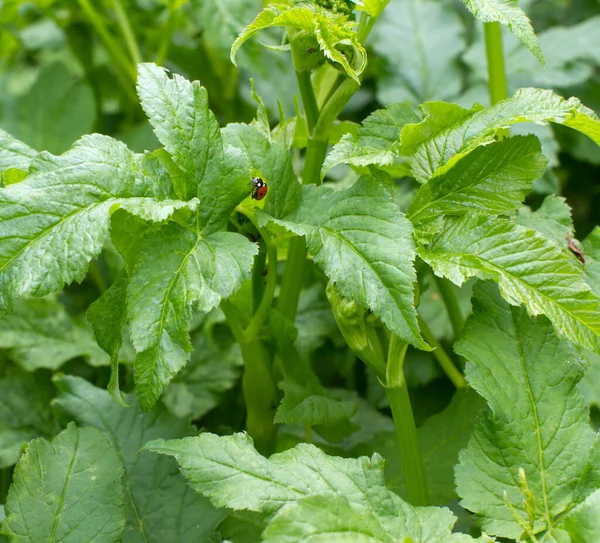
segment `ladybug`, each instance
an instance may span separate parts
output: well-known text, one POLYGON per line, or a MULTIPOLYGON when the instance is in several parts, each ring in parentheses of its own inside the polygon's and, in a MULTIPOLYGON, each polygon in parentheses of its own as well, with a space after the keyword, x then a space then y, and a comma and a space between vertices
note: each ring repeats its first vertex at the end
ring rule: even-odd
POLYGON ((252 190, 252 198, 258 201, 262 200, 266 196, 268 192, 268 186, 266 182, 260 177, 256 177, 251 180, 252 190))

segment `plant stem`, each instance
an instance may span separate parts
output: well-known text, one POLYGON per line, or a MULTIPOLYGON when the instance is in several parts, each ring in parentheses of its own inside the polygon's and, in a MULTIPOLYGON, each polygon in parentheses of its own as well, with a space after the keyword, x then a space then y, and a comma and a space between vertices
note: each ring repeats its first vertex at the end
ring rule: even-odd
POLYGON ((287 259, 282 279, 279 296, 277 301, 276 308, 279 312, 293 322, 295 321, 299 297, 303 282, 302 280, 307 251, 306 243, 304 237, 295 237, 290 240, 287 259))
POLYGON ((267 255, 264 240, 261 239, 259 243, 259 252, 255 257, 252 272, 252 287, 253 311, 255 314, 263 298, 265 288, 264 281, 264 274, 267 255))
POLYGON ((464 320, 459 306, 457 297, 452 284, 448 280, 432 274, 436 285, 444 304, 450 320, 454 335, 454 339, 457 339, 464 325, 464 320))
POLYGON ((162 31, 162 38, 155 59, 155 63, 158 65, 162 65, 167 57, 171 43, 172 36, 177 26, 179 15, 179 9, 170 9, 167 21, 162 31))
POLYGON ((454 364, 452 360, 437 340, 423 319, 419 318, 419 326, 422 334, 425 340, 430 346, 434 348, 433 353, 434 357, 436 358, 442 369, 447 376, 457 388, 463 388, 468 386, 467 381, 454 364))
POLYGON ((508 96, 502 44, 502 33, 500 23, 496 22, 484 23, 485 43, 488 68, 488 82, 491 105, 494 105, 508 96))
POLYGON ((124 38, 131 57, 135 65, 142 63, 142 58, 139 47, 126 12, 123 8, 120 0, 113 0, 113 5, 117 20, 124 38))
POLYGON ((309 138, 319 118, 319 111, 312 83, 310 72, 304 71, 296 71, 296 76, 298 87, 304 108, 308 126, 309 138))
POLYGON ((93 282, 101 295, 104 292, 108 289, 107 283, 100 269, 96 260, 92 260, 89 267, 88 272, 93 282))
POLYGON ((135 68, 124 54, 109 32, 101 17, 94 8, 89 0, 77 0, 80 6, 92 25, 95 29, 113 61, 120 81, 123 85, 125 90, 130 98, 137 103, 137 97, 134 91, 137 76, 135 68), (133 86, 130 85, 133 81, 133 86))
POLYGON ((406 482, 408 502, 416 506, 425 506, 429 504, 429 499, 426 476, 418 436, 403 370, 404 358, 409 344, 400 341, 396 335, 392 334, 387 358, 386 379, 385 390, 392 413, 402 460, 403 469, 406 482))

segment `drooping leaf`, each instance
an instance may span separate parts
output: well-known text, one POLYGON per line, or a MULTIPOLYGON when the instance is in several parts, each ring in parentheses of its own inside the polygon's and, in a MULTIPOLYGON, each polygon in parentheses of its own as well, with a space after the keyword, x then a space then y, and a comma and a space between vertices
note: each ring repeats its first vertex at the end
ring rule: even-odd
POLYGON ((0 107, 0 115, 3 121, 3 128, 17 138, 35 149, 44 150, 57 154, 64 152, 78 139, 85 134, 92 132, 96 115, 93 90, 85 83, 75 81, 64 63, 53 63, 42 68, 36 80, 29 90, 8 103, 4 108, 0 107))
POLYGON ((136 388, 141 406, 146 410, 153 405, 171 379, 183 366, 188 358, 191 347, 188 331, 191 305, 202 311, 208 311, 218 305, 221 299, 230 297, 249 277, 257 247, 239 234, 227 232, 218 232, 203 237, 175 223, 170 223, 144 240, 132 272, 128 289, 127 308, 131 340, 138 354, 135 365, 136 388))
POLYGON ((292 5, 284 3, 276 3, 267 5, 251 24, 246 27, 238 37, 231 48, 231 60, 235 65, 235 58, 237 51, 241 45, 255 34, 264 29, 275 27, 285 27, 298 29, 314 36, 320 49, 328 59, 341 65, 347 74, 359 83, 359 77, 366 67, 367 60, 365 51, 358 39, 358 35, 353 29, 354 23, 350 21, 344 16, 319 7, 313 4, 292 5), (351 63, 340 46, 348 47, 352 50, 351 63))
POLYGON ((275 220, 265 214, 260 214, 259 221, 263 224, 275 223, 306 237, 309 248, 316 263, 320 265, 331 280, 336 283, 342 295, 373 311, 388 327, 402 338, 419 347, 426 347, 419 333, 413 301, 414 293, 413 286, 416 276, 412 264, 414 247, 411 224, 399 210, 394 202, 391 188, 378 179, 365 177, 356 182, 351 188, 343 192, 336 192, 326 187, 303 186, 302 202, 294 212, 281 220, 275 220))
POLYGON ((21 170, 27 170, 32 161, 37 154, 37 152, 24 143, 15 138, 5 131, 0 128, 0 172, 3 172, 10 168, 17 168, 21 170))
POLYGON ((431 265, 436 275, 444 276, 460 286, 467 278, 475 276, 484 279, 492 279, 498 283, 502 296, 511 304, 525 306, 531 315, 546 315, 559 333, 580 346, 593 349, 600 345, 600 301, 585 282, 581 271, 569 257, 535 231, 528 230, 507 220, 488 217, 477 212, 458 218, 447 218, 441 233, 437 235, 429 245, 418 249, 418 255, 431 265))
POLYGON ((429 100, 449 100, 460 92, 462 85, 462 76, 459 63, 459 57, 466 45, 464 33, 464 25, 459 15, 452 5, 433 0, 391 0, 383 15, 377 22, 369 39, 369 43, 377 53, 386 63, 384 72, 377 78, 377 97, 384 104, 408 101, 415 106, 429 100))
POLYGON ((492 143, 497 132, 519 122, 533 122, 538 124, 559 123, 584 133, 600 146, 600 121, 595 113, 575 98, 565 99, 548 90, 525 88, 517 91, 512 98, 504 100, 489 108, 483 109, 477 105, 472 109, 468 110, 447 104, 436 102, 422 105, 424 119, 421 123, 406 126, 401 133, 401 153, 410 154, 413 174, 417 179, 423 182, 443 173, 453 166, 457 161, 480 145, 492 143))
POLYGON ((325 519, 331 519, 337 511, 345 513, 339 520, 339 524, 356 523, 351 520, 356 511, 361 511, 369 528, 380 525, 382 534, 388 534, 389 538, 381 541, 393 541, 412 537, 414 542, 431 542, 471 541, 460 535, 451 536, 450 532, 455 520, 449 510, 441 508, 412 507, 386 488, 382 473, 383 465, 380 457, 351 459, 328 456, 313 445, 302 444, 267 459, 256 452, 249 437, 241 433, 223 437, 206 433, 197 437, 171 441, 157 440, 147 443, 145 448, 158 453, 174 456, 192 487, 208 497, 214 505, 259 512, 266 517, 278 512, 273 521, 276 528, 269 534, 274 537, 281 531, 286 532, 299 517, 309 530, 314 505, 305 509, 302 505, 317 502, 323 509, 323 516, 315 520, 317 530, 322 530, 325 519), (286 511, 297 511, 289 518, 286 511), (340 502, 345 506, 339 510, 340 502))
POLYGON ((517 0, 462 0, 465 5, 477 19, 485 23, 498 22, 508 27, 542 64, 544 64, 544 58, 537 38, 532 27, 529 19, 519 6, 517 0))
POLYGON ((516 209, 533 187, 533 182, 545 171, 546 161, 541 152, 539 141, 533 136, 517 136, 477 149, 461 160, 446 173, 434 178, 419 189, 409 209, 408 216, 415 225, 425 224, 434 220, 441 215, 461 215, 475 211, 493 215, 507 213, 516 209))
POLYGON ((123 463, 123 481, 126 491, 127 521, 123 541, 129 543, 160 543, 166 541, 185 543, 189 541, 220 541, 215 538, 215 527, 225 514, 213 508, 206 500, 189 488, 173 460, 148 453, 140 450, 145 442, 158 437, 180 438, 195 433, 187 421, 173 417, 163 408, 158 407, 149 413, 144 413, 136 404, 135 398, 130 394, 126 398, 131 407, 125 408, 115 403, 107 392, 90 384, 81 378, 61 375, 54 380, 59 390, 59 396, 55 403, 59 410, 79 423, 94 427, 101 431, 117 452, 123 463))
POLYGON ((70 316, 61 303, 48 299, 28 299, 17 301, 14 312, 0 319, 0 348, 9 349, 9 356, 26 370, 33 371, 40 368, 57 369, 64 363, 76 357, 85 357, 92 366, 108 365, 108 358, 97 345, 88 326, 70 316))
POLYGON ((6 502, 6 519, 3 525, 3 530, 12 542, 37 543, 41 541, 63 541, 67 543, 90 541, 101 543, 111 543, 120 539, 125 527, 125 510, 123 506, 123 490, 121 482, 123 467, 115 449, 97 429, 88 427, 79 429, 72 423, 50 442, 40 439, 33 440, 17 465, 6 502))
POLYGON ((73 281, 81 281, 84 277, 90 260, 98 254, 108 233, 110 209, 126 201, 144 202, 150 207, 169 194, 170 187, 166 175, 156 175, 157 166, 151 156, 134 155, 122 143, 105 136, 94 135, 82 137, 71 150, 59 157, 42 152, 32 162, 30 175, 22 182, 6 187, 0 191, 0 216, 3 226, 0 242, 0 309, 10 309, 15 298, 28 295, 43 296, 73 281))
POLYGON ((575 385, 582 375, 583 367, 576 351, 569 342, 559 339, 547 319, 529 317, 524 309, 510 306, 500 298, 497 289, 488 283, 475 285, 475 309, 454 349, 468 360, 466 375, 471 384, 487 401, 493 413, 479 419, 467 449, 462 452, 456 471, 458 492, 462 499, 462 505, 475 513, 483 529, 490 534, 518 539, 526 524, 535 533, 560 529, 560 515, 577 504, 578 489, 587 473, 587 453, 594 443, 595 434, 588 424, 588 413, 581 396, 575 385), (520 517, 520 523, 515 519, 514 514, 520 517))
POLYGON ((16 368, 7 370, 6 374, 0 381, 0 470, 15 465, 22 453, 23 447, 32 439, 39 437, 51 437, 56 429, 50 409, 50 402, 54 395, 54 390, 45 375, 39 373, 31 373, 16 368))
POLYGON ((600 539, 600 490, 597 490, 592 494, 582 503, 570 512, 563 522, 563 528, 569 534, 571 543, 585 543, 598 540, 600 539))
POLYGON ((403 171, 408 176, 411 171, 402 163, 393 165, 396 158, 396 152, 400 144, 399 136, 402 129, 407 123, 413 123, 418 121, 418 117, 408 104, 393 104, 384 109, 378 110, 365 119, 357 134, 346 134, 333 148, 326 158, 321 173, 322 178, 332 168, 338 164, 345 163, 358 167, 373 165, 397 175, 403 171))

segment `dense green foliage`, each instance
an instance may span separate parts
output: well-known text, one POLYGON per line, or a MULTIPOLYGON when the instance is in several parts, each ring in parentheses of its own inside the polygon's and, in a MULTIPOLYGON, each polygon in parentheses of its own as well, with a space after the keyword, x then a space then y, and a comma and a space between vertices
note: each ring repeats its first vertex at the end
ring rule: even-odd
POLYGON ((5 0, 0 6, 0 543, 80 542, 457 543, 497 541, 596 543, 600 540, 600 229, 597 225, 600 202, 600 5, 597 0, 349 0, 75 0, 5 0), (256 198, 251 180, 260 176, 268 185, 266 197, 256 198))

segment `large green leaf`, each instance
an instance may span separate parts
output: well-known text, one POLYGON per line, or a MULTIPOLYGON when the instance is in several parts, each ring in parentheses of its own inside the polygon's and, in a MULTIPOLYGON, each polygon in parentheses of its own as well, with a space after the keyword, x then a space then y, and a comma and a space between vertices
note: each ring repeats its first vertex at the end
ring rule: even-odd
POLYGON ((504 298, 511 304, 525 306, 531 315, 545 314, 559 333, 579 345, 592 349, 600 347, 600 300, 590 291, 590 287, 585 283, 581 269, 563 252, 535 231, 529 230, 504 219, 490 217, 476 212, 459 218, 451 217, 446 219, 442 232, 435 237, 429 245, 418 249, 418 255, 431 265, 436 275, 444 276, 459 285, 472 276, 496 281, 504 298))
POLYGON ((542 51, 529 19, 526 14, 522 11, 518 4, 518 0, 463 0, 463 2, 472 14, 479 20, 485 23, 498 22, 508 27, 518 38, 536 57, 543 65, 544 61, 542 51))
POLYGON ((459 57, 466 45, 464 25, 453 5, 435 0, 391 0, 383 15, 377 22, 369 39, 369 43, 380 57, 386 62, 385 69, 377 78, 377 97, 384 104, 408 101, 415 105, 431 100, 449 100, 460 92, 462 85, 462 75, 459 63, 459 57))
POLYGON ((422 225, 433 221, 441 215, 461 215, 475 211, 484 212, 488 214, 504 214, 516 209, 533 187, 533 182, 545 172, 546 160, 541 153, 539 141, 533 136, 521 137, 517 136, 477 149, 461 160, 446 173, 434 178, 419 189, 408 211, 408 216, 414 225, 422 225))
POLYGON ((127 523, 123 539, 124 543, 161 543, 167 541, 178 543, 193 541, 215 542, 215 528, 224 515, 191 489, 179 473, 174 460, 139 450, 147 440, 161 437, 174 439, 192 434, 194 430, 187 421, 173 417, 162 407, 145 414, 137 405, 132 394, 126 398, 132 407, 125 408, 117 404, 106 391, 93 386, 83 379, 70 376, 61 376, 54 379, 60 394, 55 403, 59 410, 79 423, 94 427, 101 431, 116 450, 124 466, 123 479, 127 509, 127 523))
POLYGON ((565 99, 548 90, 525 88, 517 91, 512 98, 504 100, 489 108, 484 109, 477 105, 472 110, 466 110, 457 106, 436 102, 422 105, 424 120, 420 123, 406 126, 401 133, 401 153, 410 155, 413 174, 417 179, 423 182, 443 173, 453 166, 457 161, 480 145, 486 145, 493 142, 498 131, 520 122, 533 122, 538 124, 557 123, 570 127, 587 135, 600 146, 600 122, 596 114, 575 98, 565 99))
POLYGON ((8 103, 4 108, 0 107, 0 116, 3 128, 33 148, 58 154, 64 152, 81 136, 93 130, 96 113, 93 90, 86 83, 75 82, 64 63, 56 63, 42 67, 35 82, 28 91, 8 103))
MULTIPOLYGON (((0 238, 0 310, 10 308, 15 298, 26 295, 43 296, 73 281, 81 281, 85 275, 89 261, 100 252, 109 229, 109 211, 115 206, 131 204, 135 213, 135 204, 150 208, 158 204, 156 199, 165 200, 170 196, 170 181, 151 155, 134 155, 122 143, 105 136, 93 135, 84 137, 69 151, 60 157, 41 152, 31 164, 31 174, 23 181, 0 190, 0 218, 3 226, 0 238)), ((163 209, 156 219, 165 220, 163 209)), ((144 212, 146 218, 152 217, 152 212, 144 212)))
POLYGON ((16 302, 15 312, 0 319, 0 347, 9 349, 9 356, 25 369, 31 371, 40 368, 57 369, 67 361, 80 356, 85 357, 91 365, 98 366, 108 364, 108 358, 98 347, 88 326, 70 316, 61 303, 48 299, 29 299, 16 302))
POLYGON ((568 236, 574 236, 574 229, 571 214, 571 209, 563 196, 550 195, 546 197, 539 208, 532 212, 529 207, 525 206, 519 209, 514 221, 527 228, 538 231, 547 239, 555 243, 558 248, 565 249, 568 247, 568 236))
POLYGON ((586 543, 600 540, 600 490, 597 490, 592 494, 581 504, 569 513, 563 523, 564 530, 569 534, 571 543, 586 543))
POLYGON ((6 519, 1 527, 12 542, 27 543, 38 543, 42 541, 61 541, 67 543, 78 543, 86 541, 97 543, 113 543, 121 538, 125 525, 125 512, 121 479, 123 467, 115 449, 97 429, 88 427, 79 429, 72 423, 51 442, 40 439, 35 440, 30 444, 15 470, 6 505, 6 519))
POLYGON ((365 119, 357 134, 346 134, 333 148, 326 158, 321 173, 322 178, 332 168, 338 164, 345 163, 358 167, 374 165, 399 176, 403 173, 408 176, 410 172, 407 164, 402 163, 394 165, 397 150, 400 144, 399 136, 402 129, 407 123, 418 122, 418 117, 412 107, 407 104, 393 104, 384 109, 378 110, 365 119))
POLYGON ((50 402, 54 395, 54 390, 46 375, 38 372, 31 373, 18 369, 7 368, 6 374, 0 381, 0 470, 15 465, 21 454, 23 447, 32 439, 40 436, 51 437, 56 429, 50 409, 50 402))
POLYGON ((354 24, 344 16, 308 3, 299 5, 294 5, 283 3, 273 3, 267 5, 251 24, 246 27, 235 41, 231 49, 231 60, 235 63, 236 52, 243 43, 261 30, 274 27, 284 27, 296 29, 314 36, 316 43, 325 56, 333 62, 341 65, 347 74, 359 83, 359 77, 366 67, 367 59, 365 50, 359 41, 357 33, 353 30, 354 24), (344 46, 351 49, 351 54, 347 56, 343 50, 344 46))
POLYGON ((500 298, 497 289, 490 284, 475 286, 474 314, 468 321, 455 350, 468 360, 466 375, 469 382, 487 401, 493 413, 479 420, 467 449, 462 452, 456 472, 458 492, 462 499, 462 505, 475 513, 483 529, 490 534, 518 539, 527 525, 532 533, 551 532, 560 527, 560 516, 577 504, 582 480, 589 476, 587 454, 594 444, 595 434, 588 424, 588 413, 581 395, 575 385, 582 375, 583 367, 576 351, 569 342, 559 339, 546 319, 529 317, 524 309, 510 306, 500 298))
POLYGON ((588 281, 596 295, 600 297, 600 226, 597 226, 586 238, 583 243, 583 249, 585 253, 586 265, 586 269, 588 276, 588 281))
POLYGON ((343 296, 353 299, 362 306, 370 308, 390 329, 404 339, 419 347, 426 347, 419 334, 414 305, 414 283, 416 276, 412 263, 414 256, 414 243, 412 237, 412 226, 394 202, 391 186, 375 178, 363 177, 346 191, 336 192, 327 187, 303 186, 302 200, 297 209, 282 220, 276 220, 262 213, 258 220, 264 224, 274 223, 306 237, 309 248, 315 261, 336 285, 343 296))
POLYGON ((249 278, 254 256, 259 248, 241 235, 228 232, 218 232, 203 237, 173 222, 165 226, 144 240, 133 268, 128 289, 127 308, 131 340, 138 354, 135 365, 136 388, 141 406, 146 410, 153 405, 171 379, 183 366, 188 358, 191 347, 188 330, 191 305, 202 311, 208 311, 218 305, 222 298, 228 298, 249 278))
MULTIPOLYGON (((303 524, 308 531, 314 521, 315 533, 321 532, 327 520, 332 521, 334 515, 340 515, 336 523, 338 527, 357 526, 355 516, 360 512, 365 531, 376 530, 378 537, 388 537, 371 541, 402 541, 409 536, 416 543, 472 541, 468 536, 449 535, 455 519, 448 509, 427 507, 412 507, 386 488, 383 476, 383 464, 380 457, 351 459, 331 457, 312 445, 302 444, 268 459, 257 453, 248 435, 240 433, 224 437, 208 434, 172 441, 156 440, 146 444, 145 448, 161 454, 174 456, 192 487, 209 498, 214 505, 260 512, 264 517, 278 512, 265 534, 273 538, 266 541, 290 541, 288 530, 293 529, 297 541, 303 524), (315 507, 323 508, 320 516, 315 518, 315 507), (276 539, 286 533, 289 539, 276 539)), ((328 541, 339 541, 332 532, 328 541)), ((364 539, 348 539, 353 541, 370 541, 364 539)))

